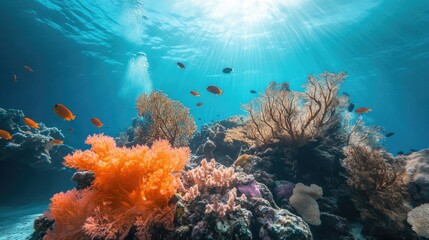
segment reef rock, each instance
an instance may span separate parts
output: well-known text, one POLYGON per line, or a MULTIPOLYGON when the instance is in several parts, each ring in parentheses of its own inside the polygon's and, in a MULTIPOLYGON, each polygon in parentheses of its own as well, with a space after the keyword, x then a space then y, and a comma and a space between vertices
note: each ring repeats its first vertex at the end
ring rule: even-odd
POLYGON ((424 202, 429 202, 429 149, 424 149, 417 152, 412 153, 406 157, 406 170, 410 178, 410 183, 413 187, 410 189, 414 189, 412 196, 416 200, 424 202))
POLYGON ((74 150, 70 146, 64 145, 60 145, 50 148, 46 146, 51 140, 56 139, 63 140, 64 136, 58 128, 54 127, 50 128, 45 126, 43 123, 39 123, 40 128, 38 129, 30 128, 21 121, 25 116, 22 110, 11 109, 7 110, 0 108, 0 128, 9 132, 13 136, 11 141, 0 140, 0 161, 13 161, 22 163, 23 165, 43 169, 55 169, 62 168, 63 157, 72 152, 74 150))
POLYGON ((237 117, 233 117, 227 119, 202 126, 200 131, 194 135, 190 142, 190 147, 194 156, 192 158, 193 161, 199 163, 203 158, 210 159, 215 158, 217 162, 218 162, 226 166, 231 166, 232 164, 243 151, 249 147, 247 143, 239 141, 235 141, 231 142, 225 141, 226 134, 226 130, 236 127, 240 125, 240 119, 237 117))

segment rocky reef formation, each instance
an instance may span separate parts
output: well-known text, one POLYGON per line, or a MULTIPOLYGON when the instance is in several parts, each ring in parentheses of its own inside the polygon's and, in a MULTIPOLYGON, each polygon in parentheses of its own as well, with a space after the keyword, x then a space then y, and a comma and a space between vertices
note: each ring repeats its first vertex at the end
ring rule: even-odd
MULTIPOLYGON (((234 117, 202 126, 189 142, 190 160, 187 165, 178 167, 164 157, 177 150, 165 147, 153 154, 135 152, 148 147, 138 145, 146 138, 155 139, 153 135, 143 136, 148 123, 136 118, 132 126, 114 142, 102 139, 91 151, 104 153, 94 155, 78 151, 74 153, 75 165, 65 164, 88 172, 77 172, 74 178, 78 183, 77 189, 57 195, 70 206, 78 206, 85 209, 85 214, 72 223, 79 236, 101 238, 95 234, 109 227, 109 239, 258 239, 266 240, 289 239, 345 240, 360 239, 419 239, 427 234, 425 230, 427 206, 428 153, 424 150, 407 156, 394 156, 386 151, 382 143, 382 128, 365 125, 364 112, 354 113, 348 107, 351 103, 348 96, 339 94, 339 90, 346 77, 345 73, 323 73, 317 76, 308 76, 304 92, 292 91, 287 83, 272 83, 262 95, 246 106, 248 116, 234 117), (107 193, 106 204, 94 200, 104 178, 108 178, 115 187, 106 188, 103 194, 107 193), (142 168, 151 173, 138 181, 126 173, 135 168, 142 168), (155 157, 160 157, 165 162, 153 169, 149 163, 155 157), (125 217, 126 224, 118 226, 115 220, 125 217), (147 206, 152 206, 155 211, 147 216, 147 206), (116 146, 135 147, 112 151, 116 146), (137 156, 145 156, 140 165, 136 161, 137 156)), ((57 217, 53 214, 47 214, 37 222, 39 233, 34 236, 43 236, 43 232, 54 232, 61 223, 61 208, 55 209, 58 197, 53 200, 50 212, 57 211, 57 217)), ((187 137, 184 142, 168 141, 179 145, 187 143, 187 137)))
POLYGON ((39 123, 39 129, 31 128, 23 123, 23 119, 25 116, 22 110, 11 109, 7 110, 0 108, 0 128, 11 133, 12 137, 11 141, 0 140, 0 161, 12 161, 22 163, 23 165, 41 169, 58 169, 63 167, 62 165, 63 157, 72 152, 74 149, 67 145, 62 145, 47 147, 52 139, 64 140, 64 136, 58 128, 54 127, 48 127, 42 123, 39 123))
POLYGON ((169 148, 163 143, 155 142, 150 150, 143 145, 131 149, 117 148, 112 139, 104 136, 93 136, 86 141, 92 144, 92 149, 84 152, 78 151, 66 158, 65 165, 87 170, 92 172, 77 172, 73 178, 80 188, 57 194, 53 197, 49 212, 35 221, 35 232, 32 239, 55 239, 59 237, 93 237, 105 239, 235 239, 313 239, 309 226, 298 216, 285 209, 279 209, 274 202, 272 194, 264 184, 256 182, 252 175, 248 175, 242 172, 236 174, 232 167, 228 168, 212 160, 208 162, 204 159, 198 167, 182 172, 178 163, 186 160, 186 150, 169 148), (173 197, 159 201, 170 194, 164 194, 168 190, 174 190, 179 187, 179 191, 173 197), (133 181, 138 174, 144 174, 147 181, 133 181), (137 164, 140 158, 144 158, 147 163, 138 167, 131 160, 137 164), (112 171, 119 171, 123 174, 105 175, 112 171), (97 159, 89 160, 94 157, 98 155, 97 159), (156 163, 158 167, 151 166, 156 163), (169 177, 171 182, 166 182, 169 177))
POLYGON ((219 122, 203 125, 200 131, 195 134, 191 140, 189 146, 191 149, 193 154, 192 158, 192 162, 199 163, 203 159, 216 159, 220 163, 226 166, 230 166, 243 151, 249 147, 248 143, 227 138, 226 132, 230 129, 234 128, 242 124, 242 119, 239 117, 232 117, 219 122))
POLYGON ((406 156, 406 170, 410 178, 410 189, 413 200, 419 203, 429 202, 429 149, 424 149, 417 152, 414 152, 406 156))

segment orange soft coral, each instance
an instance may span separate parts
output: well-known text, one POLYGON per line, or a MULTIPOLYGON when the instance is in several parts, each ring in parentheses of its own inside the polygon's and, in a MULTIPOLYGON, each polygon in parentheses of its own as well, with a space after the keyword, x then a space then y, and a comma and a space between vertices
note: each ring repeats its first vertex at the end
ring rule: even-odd
MULTIPOLYGON (((179 176, 170 172, 181 171, 188 160, 190 152, 188 148, 172 148, 166 140, 156 141, 151 148, 144 146, 138 146, 131 148, 118 148, 111 137, 100 135, 95 135, 87 138, 86 143, 92 145, 91 150, 77 151, 72 155, 66 156, 64 165, 81 170, 92 171, 96 175, 91 189, 79 193, 79 197, 86 199, 90 194, 91 209, 79 214, 72 229, 80 229, 82 233, 92 238, 115 239, 123 239, 128 233, 133 224, 137 225, 155 223, 160 219, 171 220, 169 216, 159 217, 163 215, 171 215, 172 212, 168 205, 168 201, 175 192, 179 186, 179 176)), ((65 226, 61 226, 64 220, 62 215, 55 215, 52 207, 54 203, 54 197, 51 206, 51 212, 56 222, 54 230, 47 235, 48 239, 58 239, 50 236, 58 236, 58 231, 62 232, 65 226)), ((61 206, 63 200, 57 198, 56 205, 61 206)), ((64 205, 69 205, 70 197, 64 200, 64 205)), ((148 233, 136 233, 140 236, 148 236, 148 233)), ((148 227, 138 226, 138 229, 147 229, 148 227)))

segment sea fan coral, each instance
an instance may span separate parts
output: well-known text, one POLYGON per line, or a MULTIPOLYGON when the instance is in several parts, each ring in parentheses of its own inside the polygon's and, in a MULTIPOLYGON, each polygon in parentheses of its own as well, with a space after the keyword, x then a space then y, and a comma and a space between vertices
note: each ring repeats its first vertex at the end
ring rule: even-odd
POLYGON ((308 141, 325 135, 332 127, 337 125, 341 119, 341 108, 345 108, 347 101, 345 97, 338 96, 338 92, 347 75, 343 72, 337 74, 325 72, 319 75, 319 77, 308 75, 308 81, 305 86, 306 89, 304 93, 292 91, 287 83, 280 84, 272 82, 263 95, 246 106, 245 109, 248 112, 249 118, 245 123, 244 129, 231 130, 228 134, 229 138, 240 139, 248 139, 247 141, 260 145, 282 142, 300 146, 304 144, 308 141), (240 133, 244 134, 244 137, 237 137, 240 133))
MULTIPOLYGON (((92 171, 95 177, 91 190, 71 191, 53 196, 49 215, 55 219, 55 228, 46 235, 46 239, 62 239, 57 237, 72 234, 76 236, 87 236, 93 239, 122 239, 126 237, 132 226, 136 225, 138 231, 136 235, 143 239, 149 238, 148 229, 151 224, 161 220, 172 221, 172 211, 168 204, 170 197, 175 194, 180 184, 179 176, 170 173, 182 170, 188 160, 190 152, 188 148, 172 148, 167 140, 155 141, 151 148, 139 145, 132 148, 117 148, 113 138, 101 135, 94 135, 87 138, 86 143, 92 146, 91 150, 77 151, 72 155, 65 157, 65 166, 75 168, 82 171, 92 171)), ((161 224, 170 225, 166 222, 161 224)))
POLYGON ((187 146, 189 141, 196 129, 196 125, 189 112, 189 109, 184 107, 180 102, 171 100, 165 94, 160 91, 157 92, 153 92, 149 95, 143 94, 138 97, 136 104, 139 116, 142 116, 146 121, 146 125, 139 128, 140 133, 134 134, 138 137, 143 138, 138 141, 141 143, 150 144, 159 138, 168 140, 174 147, 187 146), (143 135, 141 131, 144 131, 143 135))

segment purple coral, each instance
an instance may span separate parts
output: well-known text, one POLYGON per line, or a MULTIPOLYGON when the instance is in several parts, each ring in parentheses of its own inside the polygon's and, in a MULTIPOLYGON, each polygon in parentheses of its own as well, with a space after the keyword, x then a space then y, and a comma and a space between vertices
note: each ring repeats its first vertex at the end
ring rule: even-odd
POLYGON ((239 191, 247 196, 254 197, 261 197, 261 194, 260 189, 256 181, 252 181, 252 182, 246 185, 238 186, 238 189, 239 191))

